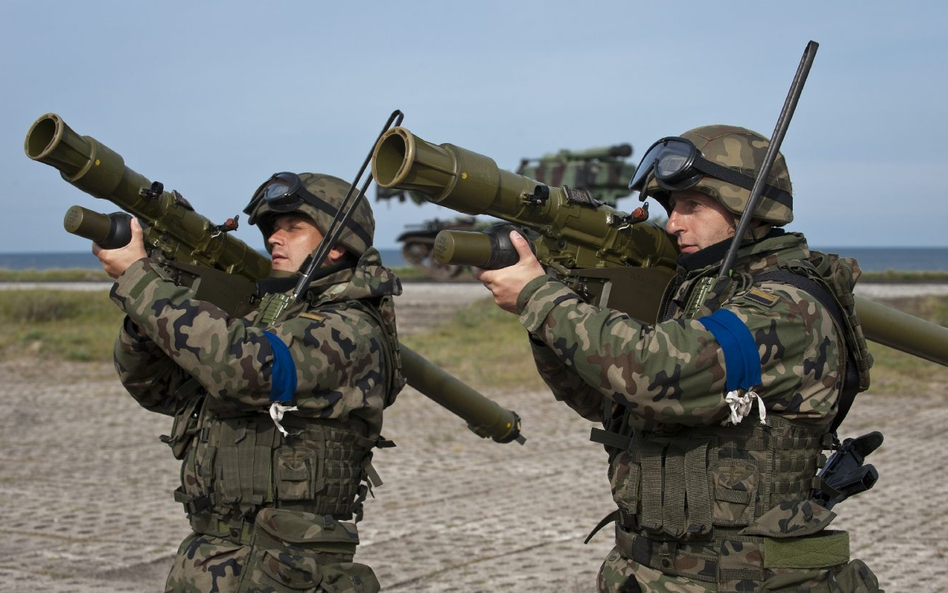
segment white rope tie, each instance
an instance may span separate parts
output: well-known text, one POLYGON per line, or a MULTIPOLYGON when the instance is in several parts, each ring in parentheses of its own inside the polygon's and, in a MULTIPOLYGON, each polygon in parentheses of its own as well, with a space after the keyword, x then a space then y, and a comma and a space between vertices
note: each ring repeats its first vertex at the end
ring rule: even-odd
POLYGON ((758 405, 758 413, 761 424, 766 424, 766 409, 763 400, 757 393, 752 390, 741 394, 738 389, 730 392, 725 396, 725 400, 728 404, 730 408, 729 417, 722 422, 723 425, 731 424, 736 425, 740 423, 743 419, 751 413, 755 398, 758 405))
POLYGON ((295 411, 299 410, 297 406, 285 406, 278 402, 273 402, 269 409, 269 414, 275 425, 284 436, 288 436, 288 431, 281 425, 280 420, 282 420, 286 412, 295 411))

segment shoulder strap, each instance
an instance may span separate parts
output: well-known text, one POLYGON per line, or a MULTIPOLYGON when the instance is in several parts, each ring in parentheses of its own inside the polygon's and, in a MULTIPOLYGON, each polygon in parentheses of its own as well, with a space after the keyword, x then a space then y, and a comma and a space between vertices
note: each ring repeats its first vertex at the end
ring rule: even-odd
POLYGON ((785 270, 776 270, 767 272, 754 276, 756 282, 773 281, 793 286, 810 294, 829 312, 836 324, 837 330, 846 348, 847 358, 845 374, 838 407, 838 412, 831 426, 831 432, 835 433, 850 409, 859 388, 859 377, 858 368, 850 345, 846 343, 845 322, 838 301, 825 288, 815 281, 803 275, 785 270))
POLYGON ((372 317, 382 331, 382 353, 388 377, 387 393, 384 407, 388 407, 394 403, 396 397, 404 386, 406 382, 402 369, 401 359, 398 348, 397 330, 394 324, 386 322, 380 310, 385 300, 391 300, 391 296, 346 301, 346 305, 355 307, 372 317))

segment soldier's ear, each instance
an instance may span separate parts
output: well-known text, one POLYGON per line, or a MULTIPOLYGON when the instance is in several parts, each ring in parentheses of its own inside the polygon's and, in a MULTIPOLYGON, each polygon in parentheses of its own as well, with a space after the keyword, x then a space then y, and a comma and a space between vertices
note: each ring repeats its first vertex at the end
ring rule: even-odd
POLYGON ((348 254, 347 248, 340 246, 335 246, 329 251, 328 257, 330 264, 336 264, 341 262, 345 259, 348 254))

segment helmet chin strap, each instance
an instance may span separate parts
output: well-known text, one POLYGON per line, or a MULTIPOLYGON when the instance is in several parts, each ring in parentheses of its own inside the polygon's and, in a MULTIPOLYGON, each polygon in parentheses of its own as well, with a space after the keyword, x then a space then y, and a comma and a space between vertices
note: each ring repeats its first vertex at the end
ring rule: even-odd
MULTIPOLYGON (((766 236, 773 229, 773 224, 764 221, 760 219, 752 218, 749 224, 745 226, 744 233, 742 239, 742 244, 745 242, 755 242, 760 240, 766 236)), ((735 230, 734 237, 737 237, 737 232, 740 227, 740 222, 743 217, 739 216, 735 216, 735 230)))

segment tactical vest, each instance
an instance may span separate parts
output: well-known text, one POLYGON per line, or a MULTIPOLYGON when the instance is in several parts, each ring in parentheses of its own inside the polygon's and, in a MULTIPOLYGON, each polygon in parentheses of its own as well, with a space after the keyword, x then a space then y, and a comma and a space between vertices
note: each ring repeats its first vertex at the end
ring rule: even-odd
MULTIPOLYGON (((175 493, 175 500, 183 504, 195 532, 228 539, 236 543, 249 544, 253 529, 253 518, 261 508, 289 509, 315 514, 330 522, 362 519, 362 505, 372 486, 380 485, 381 481, 371 464, 373 447, 394 446, 383 438, 369 439, 369 427, 356 417, 347 421, 306 418, 290 413, 280 421, 290 434, 283 436, 267 413, 244 414, 221 413, 196 381, 192 380, 182 386, 177 395, 190 403, 176 415, 172 435, 164 439, 171 446, 176 458, 183 460, 182 485, 175 493)), ((393 328, 371 304, 354 301, 331 305, 336 308, 354 307, 372 315, 384 333, 383 357, 388 377, 388 396, 384 405, 390 405, 405 381, 401 373, 393 328)))
POLYGON ((370 484, 379 484, 378 478, 371 466, 372 448, 387 443, 366 438, 364 424, 356 420, 345 422, 307 419, 286 415, 281 423, 290 433, 285 438, 268 416, 264 414, 220 418, 205 406, 198 423, 199 427, 183 461, 181 486, 175 493, 175 499, 183 503, 195 531, 244 543, 249 540, 253 517, 262 508, 292 509, 342 521, 361 518, 362 506, 370 484))
MULTIPOLYGON (((764 426, 752 415, 736 426, 688 428, 667 436, 636 430, 630 437, 594 429, 593 440, 605 444, 612 454, 610 482, 617 507, 617 545, 626 557, 666 573, 718 584, 723 592, 730 581, 750 579, 760 583, 766 576, 763 553, 737 559, 735 550, 727 551, 735 542, 764 550, 764 538, 792 537, 770 526, 762 530, 756 521, 776 509, 778 513, 798 502, 808 499, 825 443, 822 431, 798 425, 772 415, 764 426)), ((831 556, 827 567, 849 561, 831 556)))
MULTIPOLYGON (((628 410, 606 400, 603 412, 605 430, 593 429, 591 440, 603 444, 610 455, 610 482, 618 511, 604 520, 616 519, 616 545, 623 556, 667 574, 703 581, 719 591, 753 591, 766 579, 783 570, 842 568, 848 561, 848 534, 824 529, 836 515, 809 501, 812 489, 819 486, 816 473, 826 460, 822 452, 834 443, 834 435, 827 430, 791 422, 773 414, 764 426, 753 413, 736 426, 680 427, 673 433, 661 434, 631 430, 628 410)), ((755 276, 736 273, 729 282, 716 284, 695 279, 684 285, 666 296, 663 319, 683 316, 699 318, 719 309, 722 303, 755 285, 755 276)), ((847 342, 847 351, 860 346, 867 357, 868 350, 854 314, 851 293, 847 303, 840 303, 849 315, 838 329, 847 342)), ((826 272, 807 262, 792 270, 834 288, 819 275, 826 272)), ((868 385, 868 361, 859 366, 860 389, 868 385)))

